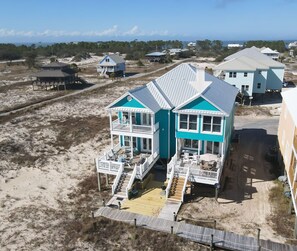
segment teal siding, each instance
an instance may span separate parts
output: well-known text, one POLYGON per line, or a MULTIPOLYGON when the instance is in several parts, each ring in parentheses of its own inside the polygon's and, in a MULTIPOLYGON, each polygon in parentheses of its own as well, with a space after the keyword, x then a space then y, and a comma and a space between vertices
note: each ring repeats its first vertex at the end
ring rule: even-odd
MULTIPOLYGON (((160 157, 163 158, 168 158, 168 153, 169 149, 168 144, 168 121, 169 123, 168 116, 168 111, 166 110, 159 110, 155 115, 155 119, 156 123, 159 122, 159 147, 160 157)), ((169 141, 175 140, 174 137, 169 141)), ((174 127, 174 123, 172 126, 174 127)))
POLYGON ((181 108, 179 109, 189 109, 200 110, 204 110, 219 111, 216 107, 211 104, 203 98, 202 97, 198 97, 200 98, 196 99, 188 104, 181 108))
POLYGON ((180 138, 196 140, 201 140, 212 141, 223 142, 224 140, 224 139, 223 135, 219 135, 207 134, 196 133, 186 132, 176 131, 176 138, 180 138))
POLYGON ((175 129, 175 115, 171 110, 170 112, 170 157, 174 156, 176 152, 176 146, 175 129))
POLYGON ((111 107, 123 107, 140 108, 147 108, 144 106, 135 99, 133 97, 130 101, 126 98, 128 97, 124 97, 123 99, 119 101, 114 105, 111 107))

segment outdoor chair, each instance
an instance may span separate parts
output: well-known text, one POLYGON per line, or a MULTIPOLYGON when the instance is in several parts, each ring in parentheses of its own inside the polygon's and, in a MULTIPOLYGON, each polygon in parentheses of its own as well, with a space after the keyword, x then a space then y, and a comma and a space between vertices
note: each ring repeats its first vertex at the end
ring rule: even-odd
POLYGON ((186 162, 190 162, 190 157, 188 152, 185 152, 183 157, 183 161, 186 162))

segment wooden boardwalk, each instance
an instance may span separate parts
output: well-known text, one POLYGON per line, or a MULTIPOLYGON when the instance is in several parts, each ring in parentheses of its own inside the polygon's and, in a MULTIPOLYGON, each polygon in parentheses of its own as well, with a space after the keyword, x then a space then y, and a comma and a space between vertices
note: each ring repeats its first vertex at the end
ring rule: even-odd
POLYGON ((174 213, 176 213, 177 214, 181 206, 182 202, 178 201, 173 201, 167 200, 164 206, 158 216, 158 218, 160 218, 172 221, 174 220, 174 213))
MULTIPOLYGON (((203 244, 210 245, 211 241, 211 235, 213 235, 213 243, 215 247, 220 247, 227 250, 254 251, 259 251, 259 246, 256 238, 235 234, 236 233, 222 231, 193 225, 182 222, 176 222, 164 219, 148 216, 138 214, 106 207, 103 207, 95 212, 95 217, 102 216, 113 220, 125 222, 130 224, 134 224, 134 219, 136 219, 137 225, 143 227, 154 230, 170 233, 171 231, 171 227, 173 227, 173 233, 177 235, 203 244)), ((261 251, 297 251, 297 247, 295 246, 277 243, 272 241, 260 240, 261 251)))

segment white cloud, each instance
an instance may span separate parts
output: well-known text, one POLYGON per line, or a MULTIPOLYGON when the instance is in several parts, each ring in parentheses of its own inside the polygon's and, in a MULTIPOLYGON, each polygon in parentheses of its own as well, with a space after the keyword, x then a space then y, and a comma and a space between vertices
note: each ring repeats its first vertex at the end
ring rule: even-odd
POLYGON ((137 25, 136 25, 129 30, 123 33, 123 35, 137 35, 135 34, 139 33, 139 29, 137 25))
POLYGON ((61 37, 82 36, 80 37, 86 36, 90 37, 119 36, 125 37, 126 36, 152 36, 156 35, 165 36, 169 34, 168 30, 162 31, 155 30, 153 31, 141 31, 137 25, 133 26, 130 30, 124 31, 119 30, 118 25, 114 25, 106 30, 100 31, 88 31, 84 32, 76 31, 52 30, 48 29, 43 31, 18 31, 11 29, 0 28, 0 37, 12 37, 16 36, 27 37, 61 37))

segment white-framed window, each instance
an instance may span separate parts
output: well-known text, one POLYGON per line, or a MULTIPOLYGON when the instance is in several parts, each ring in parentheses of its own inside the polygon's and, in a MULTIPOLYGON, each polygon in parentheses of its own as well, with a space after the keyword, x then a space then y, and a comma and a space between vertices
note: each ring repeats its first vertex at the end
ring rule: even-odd
POLYGON ((184 139, 184 148, 197 149, 198 149, 198 140, 186 139, 184 139))
POLYGON ((109 62, 110 61, 109 58, 106 58, 106 62, 109 62))
POLYGON ((241 87, 241 91, 244 92, 245 91, 249 91, 249 85, 242 85, 241 87))
POLYGON ((197 131, 197 119, 198 119, 197 115, 184 114, 180 114, 179 117, 179 129, 182 130, 197 131))
POLYGON ((221 133, 222 125, 222 117, 212 116, 203 116, 203 120, 202 131, 204 132, 217 133, 221 133))
POLYGON ((244 77, 247 77, 248 75, 248 73, 246 72, 244 72, 244 77))
POLYGON ((260 89, 261 87, 261 83, 257 83, 257 88, 260 89))

